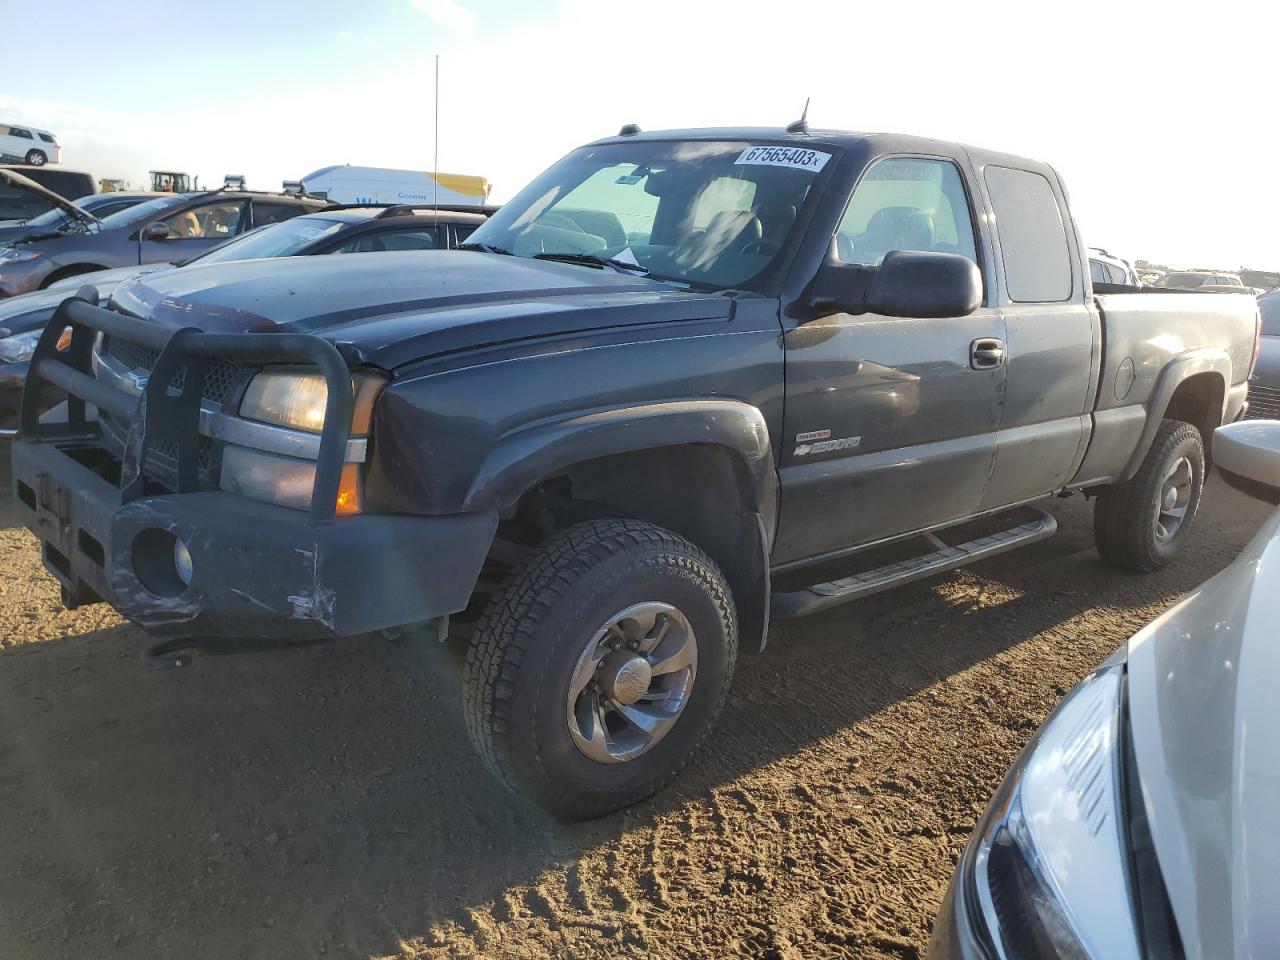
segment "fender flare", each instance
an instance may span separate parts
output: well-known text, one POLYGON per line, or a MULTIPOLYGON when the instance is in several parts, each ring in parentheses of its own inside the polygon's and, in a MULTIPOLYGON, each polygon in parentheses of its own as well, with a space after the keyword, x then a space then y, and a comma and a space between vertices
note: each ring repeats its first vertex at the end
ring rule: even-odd
POLYGON ((718 447, 735 459, 746 482, 744 512, 736 518, 736 526, 727 532, 734 544, 730 568, 725 568, 739 610, 739 648, 745 652, 762 652, 767 639, 770 589, 769 560, 777 521, 779 496, 778 479, 766 420, 759 409, 741 401, 700 399, 656 403, 578 413, 562 419, 528 425, 505 436, 494 447, 477 474, 464 501, 463 511, 509 509, 542 479, 576 464, 606 456, 677 446, 700 445, 718 447))
POLYGON ((1136 474, 1150 449, 1164 414, 1178 388, 1192 376, 1206 373, 1217 374, 1222 379, 1223 393, 1222 408, 1218 412, 1219 424, 1225 415, 1232 373, 1232 362, 1226 351, 1219 348, 1204 347, 1183 352, 1172 358, 1160 372, 1146 405, 1147 415, 1146 422, 1135 451, 1119 479, 1125 482, 1136 474))
POLYGON ((750 478, 751 507, 764 515, 771 531, 777 511, 777 478, 767 424, 759 408, 740 401, 701 399, 662 402, 578 413, 569 417, 528 425, 506 435, 496 443, 473 480, 462 506, 463 511, 510 508, 536 483, 559 470, 587 460, 667 446, 701 444, 722 447, 738 458, 750 478))

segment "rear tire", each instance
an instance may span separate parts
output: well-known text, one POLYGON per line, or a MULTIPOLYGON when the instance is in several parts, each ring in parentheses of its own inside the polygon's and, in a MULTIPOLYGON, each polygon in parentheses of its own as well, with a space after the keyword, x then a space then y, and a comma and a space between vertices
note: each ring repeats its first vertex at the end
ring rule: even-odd
POLYGON ((1205 459, 1202 439, 1198 430, 1186 422, 1164 420, 1139 470, 1130 480, 1104 488, 1097 497, 1094 512, 1094 530, 1097 549, 1105 561, 1122 569, 1147 573, 1163 568, 1175 557, 1186 537, 1199 505, 1205 474, 1205 459))
POLYGON ((727 696, 736 660, 737 630, 734 603, 722 573, 706 554, 677 534, 645 522, 611 519, 582 523, 553 536, 503 583, 479 623, 464 666, 465 715, 470 736, 485 765, 509 790, 568 820, 597 817, 644 799, 668 783, 696 750, 711 727, 727 696))
POLYGON ((25 160, 28 165, 35 166, 44 166, 47 162, 47 156, 43 151, 32 149, 26 155, 25 160))

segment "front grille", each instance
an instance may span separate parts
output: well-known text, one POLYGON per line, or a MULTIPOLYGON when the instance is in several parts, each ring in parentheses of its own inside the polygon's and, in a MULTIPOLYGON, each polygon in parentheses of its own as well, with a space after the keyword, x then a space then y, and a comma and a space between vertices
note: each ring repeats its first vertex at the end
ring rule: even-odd
MULTIPOLYGON (((210 358, 207 363, 202 392, 202 400, 220 405, 226 399, 239 368, 231 362, 216 358, 210 358)), ((105 348, 108 355, 133 372, 141 374, 150 373, 160 355, 155 351, 128 341, 109 338, 105 348)), ((186 370, 185 366, 179 368, 170 384, 171 389, 181 390, 185 382, 186 370)))
POLYGON ((1260 385, 1256 381, 1249 384, 1248 397, 1249 408, 1245 419, 1280 419, 1280 388, 1260 385))

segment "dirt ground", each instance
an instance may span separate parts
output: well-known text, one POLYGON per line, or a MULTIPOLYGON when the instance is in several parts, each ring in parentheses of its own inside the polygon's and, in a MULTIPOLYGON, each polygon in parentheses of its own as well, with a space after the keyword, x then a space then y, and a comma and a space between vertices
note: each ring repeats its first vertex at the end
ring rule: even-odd
POLYGON ((6 494, 0 513, 0 955, 6 958, 581 957, 914 957, 921 954, 954 861, 1005 767, 1059 698, 1139 626, 1232 559, 1264 517, 1264 509, 1213 481, 1190 545, 1180 562, 1153 578, 1117 575, 1102 565, 1091 547, 1090 508, 1078 499, 1056 503, 1060 534, 1024 551, 774 630, 767 653, 741 659, 733 693, 710 745, 668 793, 625 813, 584 825, 562 826, 512 802, 492 784, 471 753, 461 718, 456 657, 443 648, 420 652, 372 640, 240 657, 201 657, 181 671, 156 671, 141 664, 145 638, 102 607, 62 613, 28 534, 17 528, 6 494))

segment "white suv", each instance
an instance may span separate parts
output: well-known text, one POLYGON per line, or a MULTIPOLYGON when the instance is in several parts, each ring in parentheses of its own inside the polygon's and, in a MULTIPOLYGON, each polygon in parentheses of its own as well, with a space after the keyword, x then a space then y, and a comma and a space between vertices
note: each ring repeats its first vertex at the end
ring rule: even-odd
POLYGON ((54 134, 31 127, 0 124, 0 161, 24 163, 34 166, 41 166, 47 163, 57 163, 60 159, 60 147, 54 134))

